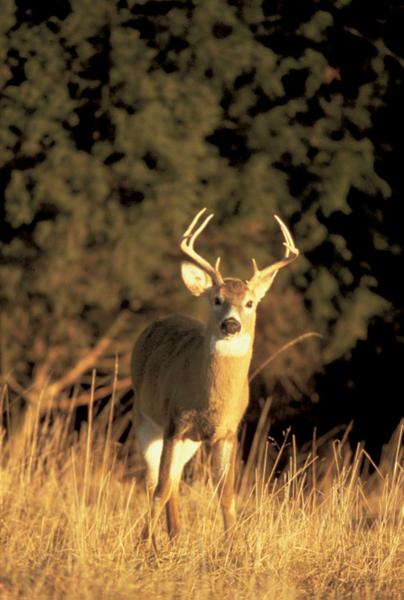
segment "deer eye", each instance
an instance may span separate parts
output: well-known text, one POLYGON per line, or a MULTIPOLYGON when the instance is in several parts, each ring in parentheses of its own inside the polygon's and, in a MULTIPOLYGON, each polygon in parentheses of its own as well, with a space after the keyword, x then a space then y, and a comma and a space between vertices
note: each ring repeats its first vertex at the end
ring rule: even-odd
POLYGON ((223 303, 222 302, 221 298, 216 296, 214 299, 214 304, 215 306, 219 306, 223 303))
POLYGON ((253 302, 254 301, 250 300, 246 302, 245 306, 248 308, 252 308, 253 304, 253 302))

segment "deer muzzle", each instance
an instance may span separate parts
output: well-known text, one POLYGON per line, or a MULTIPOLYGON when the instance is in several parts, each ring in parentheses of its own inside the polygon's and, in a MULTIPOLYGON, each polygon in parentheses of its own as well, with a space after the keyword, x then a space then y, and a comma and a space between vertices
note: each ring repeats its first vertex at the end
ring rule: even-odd
POLYGON ((241 330, 241 324, 238 320, 233 317, 230 317, 223 320, 220 327, 221 328, 221 332, 225 335, 233 335, 240 332, 241 330))

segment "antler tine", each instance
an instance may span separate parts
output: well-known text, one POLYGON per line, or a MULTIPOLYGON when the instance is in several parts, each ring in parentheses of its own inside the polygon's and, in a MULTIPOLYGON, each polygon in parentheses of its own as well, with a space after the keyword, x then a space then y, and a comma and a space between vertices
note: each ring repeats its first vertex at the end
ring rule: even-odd
POLYGON ((199 220, 202 214, 207 211, 206 207, 199 211, 193 219, 188 227, 184 233, 181 239, 182 240, 191 236, 199 235, 199 234, 207 224, 212 217, 213 219, 213 213, 207 217, 200 227, 198 229, 194 234, 192 232, 196 224, 199 220))
POLYGON ((253 272, 253 276, 257 274, 258 272, 259 274, 259 271, 256 260, 254 259, 256 258, 252 258, 253 272))
POLYGON ((286 257, 288 257, 290 252, 294 253, 297 252, 297 256, 299 254, 299 250, 296 248, 292 237, 287 227, 278 215, 274 215, 274 217, 278 223, 284 236, 285 240, 284 245, 286 248, 286 257))
POLYGON ((214 215, 212 214, 208 215, 195 231, 193 231, 201 216, 206 210, 204 207, 202 210, 198 212, 184 233, 180 241, 180 247, 184 254, 211 276, 214 281, 217 285, 222 285, 223 280, 219 271, 220 258, 216 263, 216 267, 215 268, 205 259, 196 252, 194 248, 194 244, 197 238, 207 225, 214 215))
POLYGON ((279 225, 285 240, 283 243, 286 249, 284 259, 278 261, 266 268, 261 270, 258 269, 255 259, 252 259, 253 269, 253 275, 251 281, 255 278, 261 277, 265 277, 267 278, 272 277, 271 281, 271 285, 279 270, 294 261, 299 256, 299 250, 295 245, 291 233, 285 224, 278 215, 273 215, 279 225))
POLYGON ((200 234, 206 227, 209 222, 213 217, 213 213, 209 215, 208 215, 195 232, 192 233, 190 238, 189 240, 189 244, 192 248, 194 247, 194 243, 197 238, 200 234))

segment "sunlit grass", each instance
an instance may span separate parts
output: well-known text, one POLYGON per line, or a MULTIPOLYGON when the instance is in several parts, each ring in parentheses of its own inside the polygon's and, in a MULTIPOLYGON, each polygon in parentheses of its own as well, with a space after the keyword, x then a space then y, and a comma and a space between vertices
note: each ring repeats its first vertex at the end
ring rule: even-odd
POLYGON ((30 432, 3 443, 0 476, 0 598, 208 598, 339 598, 401 598, 404 580, 403 473, 400 465, 401 439, 398 431, 379 471, 362 478, 368 458, 360 448, 352 458, 337 444, 332 445, 328 458, 300 457, 292 443, 289 463, 280 476, 271 475, 271 464, 250 466, 249 484, 238 499, 239 522, 229 541, 224 540, 220 513, 207 476, 196 477, 192 485, 182 483, 182 532, 175 543, 170 543, 162 526, 157 535, 159 551, 157 555, 140 541, 147 505, 143 482, 128 476, 128 465, 117 457, 118 449, 108 428, 103 435, 95 430, 93 422, 74 439, 68 427, 67 417, 59 416, 50 424, 46 419, 39 424, 35 418, 30 432))

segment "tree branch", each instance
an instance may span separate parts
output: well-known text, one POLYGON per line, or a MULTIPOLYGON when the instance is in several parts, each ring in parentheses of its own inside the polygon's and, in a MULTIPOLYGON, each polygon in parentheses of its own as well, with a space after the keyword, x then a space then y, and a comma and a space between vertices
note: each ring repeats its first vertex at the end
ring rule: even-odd
POLYGON ((252 374, 249 377, 249 383, 267 366, 274 360, 282 353, 289 349, 301 341, 310 337, 315 337, 322 338, 323 336, 316 332, 307 332, 297 337, 285 344, 280 348, 273 354, 260 364, 258 368, 254 370, 252 374))
POLYGON ((131 389, 131 378, 127 377, 110 385, 101 387, 93 392, 89 391, 81 394, 75 398, 64 398, 56 401, 52 400, 52 407, 62 410, 70 410, 72 407, 84 406, 90 403, 90 401, 95 401, 103 398, 114 392, 131 389))
MULTIPOLYGON (((80 360, 63 376, 58 380, 48 385, 46 391, 46 397, 52 399, 63 391, 62 390, 76 382, 85 371, 92 367, 97 360, 108 348, 112 342, 114 337, 126 321, 128 316, 126 312, 119 314, 105 335, 99 341, 93 349, 89 352, 80 360)), ((44 383, 44 376, 43 369, 40 369, 38 377, 34 379, 34 387, 35 393, 32 389, 27 399, 31 402, 35 402, 34 394, 37 395, 38 391, 38 387, 43 387, 44 383)))

